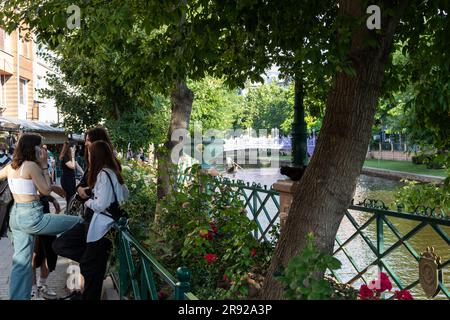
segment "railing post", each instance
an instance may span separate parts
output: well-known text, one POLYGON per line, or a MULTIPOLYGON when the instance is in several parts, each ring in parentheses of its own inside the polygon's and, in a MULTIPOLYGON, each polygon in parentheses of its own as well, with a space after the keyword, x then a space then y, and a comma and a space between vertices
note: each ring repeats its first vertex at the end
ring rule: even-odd
POLYGON ((178 282, 176 283, 175 288, 175 300, 184 300, 184 295, 185 293, 190 291, 190 282, 189 284, 190 276, 190 272, 188 268, 186 267, 179 267, 176 272, 178 282))
POLYGON ((119 269, 119 295, 120 299, 124 298, 127 289, 128 275, 127 270, 126 255, 125 251, 126 249, 124 244, 122 232, 126 227, 126 218, 121 218, 118 223, 118 236, 117 238, 119 251, 118 249, 119 269))
POLYGON ((377 244, 377 261, 379 272, 382 272, 383 270, 382 264, 380 258, 384 251, 384 240, 383 219, 383 214, 377 213, 376 212, 377 216, 376 218, 377 244))
POLYGON ((382 158, 382 145, 380 141, 379 146, 379 158, 377 158, 381 160, 382 158))
POLYGON ((272 188, 278 192, 280 198, 279 207, 280 231, 281 233, 284 228, 285 223, 293 200, 293 190, 294 181, 288 179, 283 180, 277 180, 277 182, 272 185, 272 188))
MULTIPOLYGON (((258 218, 256 214, 258 210, 257 209, 257 198, 255 194, 258 192, 254 189, 251 194, 252 194, 253 200, 253 210, 252 214, 256 223, 258 220, 258 218)), ((255 238, 258 239, 259 230, 258 227, 255 231, 255 238)))

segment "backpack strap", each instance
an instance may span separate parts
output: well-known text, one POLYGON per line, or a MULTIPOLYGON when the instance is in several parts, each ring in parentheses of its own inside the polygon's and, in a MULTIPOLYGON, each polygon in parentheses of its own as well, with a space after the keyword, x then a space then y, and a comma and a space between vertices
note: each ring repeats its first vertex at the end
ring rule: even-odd
MULTIPOLYGON (((112 188, 115 200, 115 202, 119 202, 117 201, 117 197, 113 183, 110 175, 106 170, 102 169, 101 171, 105 172, 108 177, 109 180, 112 188)), ((102 214, 111 218, 114 219, 112 215, 110 213, 104 212, 100 212, 100 214, 102 214)))
POLYGON ((115 200, 116 203, 117 201, 117 196, 115 190, 114 185, 113 183, 110 175, 106 170, 102 169, 102 171, 106 173, 110 182, 113 192, 115 200))

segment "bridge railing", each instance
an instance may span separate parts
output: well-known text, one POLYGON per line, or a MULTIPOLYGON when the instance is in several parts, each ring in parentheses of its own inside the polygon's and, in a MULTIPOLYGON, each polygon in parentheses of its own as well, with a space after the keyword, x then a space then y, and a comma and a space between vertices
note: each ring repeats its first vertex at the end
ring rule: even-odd
POLYGON ((190 292, 190 273, 188 269, 184 267, 178 268, 176 278, 153 257, 140 243, 131 233, 128 228, 126 219, 122 218, 116 226, 117 235, 116 238, 116 251, 118 262, 118 272, 112 272, 111 275, 116 288, 117 288, 120 299, 141 300, 158 300, 162 297, 159 294, 161 288, 170 289, 171 293, 167 299, 170 300, 198 300, 196 296, 190 292))

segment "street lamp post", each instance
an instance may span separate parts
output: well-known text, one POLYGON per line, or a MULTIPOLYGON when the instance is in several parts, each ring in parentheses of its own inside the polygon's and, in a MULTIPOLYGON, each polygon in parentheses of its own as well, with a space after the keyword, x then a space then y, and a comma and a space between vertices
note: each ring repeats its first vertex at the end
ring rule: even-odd
POLYGON ((290 207, 294 197, 294 181, 300 180, 308 164, 307 145, 307 126, 305 120, 304 97, 303 77, 300 74, 295 77, 295 85, 294 89, 295 93, 294 102, 294 117, 292 125, 292 167, 281 167, 280 173, 281 173, 289 177, 290 179, 279 180, 273 184, 273 188, 279 192, 280 196, 280 226, 282 231, 286 222, 290 207))
POLYGON ((307 126, 305 120, 304 98, 304 94, 303 79, 300 77, 296 77, 295 81, 294 94, 294 117, 292 125, 292 166, 297 168, 302 167, 306 167, 308 163, 307 148, 307 126))

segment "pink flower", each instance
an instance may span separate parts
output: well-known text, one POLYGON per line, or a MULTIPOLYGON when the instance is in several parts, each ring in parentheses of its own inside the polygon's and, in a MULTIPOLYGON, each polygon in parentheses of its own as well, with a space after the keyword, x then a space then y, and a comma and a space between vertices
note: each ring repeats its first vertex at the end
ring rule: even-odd
POLYGON ((400 300, 414 300, 411 294, 408 290, 402 289, 404 290, 396 290, 395 293, 397 299, 400 300))
POLYGON ((364 285, 361 285, 359 292, 359 297, 363 300, 369 300, 374 297, 374 293, 367 285, 363 284, 364 285))
POLYGON ((257 253, 257 252, 256 248, 252 248, 250 253, 251 257, 255 257, 257 253))
POLYGON ((217 256, 218 255, 214 254, 209 253, 204 256, 204 258, 208 263, 209 264, 210 264, 216 261, 217 260, 217 256))
POLYGON ((167 298, 168 296, 169 295, 165 292, 161 290, 159 291, 158 292, 158 298, 159 300, 163 300, 167 298))
POLYGON ((392 289, 392 284, 388 277, 386 273, 381 272, 380 274, 381 282, 381 288, 382 292, 386 290, 391 291, 392 289))
POLYGON ((379 293, 386 291, 386 290, 391 291, 392 289, 392 284, 389 279, 386 273, 381 272, 379 275, 379 278, 376 280, 371 281, 368 287, 373 290, 375 290, 379 293))
POLYGON ((229 279, 227 275, 225 273, 223 276, 223 281, 225 281, 229 282, 229 279))

